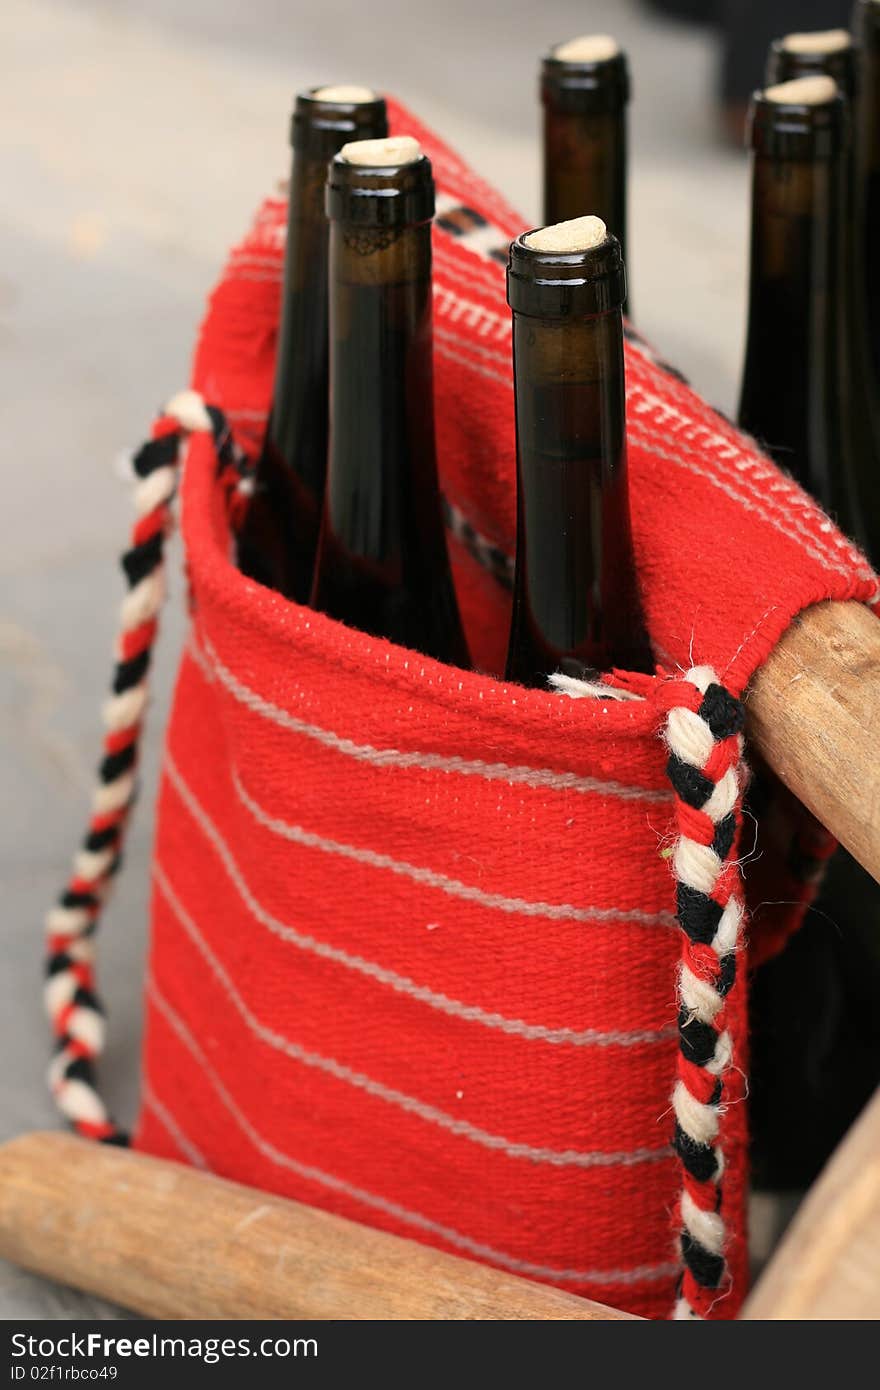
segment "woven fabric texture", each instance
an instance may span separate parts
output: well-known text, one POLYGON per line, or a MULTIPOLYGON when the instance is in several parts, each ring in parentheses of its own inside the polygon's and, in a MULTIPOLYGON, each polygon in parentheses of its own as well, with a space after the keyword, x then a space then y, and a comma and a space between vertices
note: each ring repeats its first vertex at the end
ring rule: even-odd
MULTIPOLYGON (((652 1317, 670 1316, 680 1287, 682 1222, 708 1246, 721 1238, 705 1208, 711 1184, 685 1183, 672 1144, 682 1116, 672 1098, 697 1053, 679 1054, 681 938, 671 857, 676 817, 691 816, 693 844, 721 830, 673 795, 663 737, 672 686, 689 667, 706 666, 737 696, 798 610, 822 597, 876 599, 876 582, 862 557, 796 487, 632 336, 626 349, 633 530, 647 619, 663 674, 636 683, 637 700, 573 699, 500 682, 511 597, 504 581, 514 547, 515 473, 509 314, 505 304, 503 250, 523 221, 415 119, 393 106, 392 130, 417 135, 432 158, 440 195, 435 245, 435 345, 439 466, 451 517, 451 554, 471 651, 483 674, 461 673, 355 632, 250 583, 232 564, 229 495, 218 479, 210 435, 192 436, 182 479, 182 519, 193 618, 169 727, 156 843, 144 1088, 137 1145, 652 1317)), ((192 385, 229 420, 237 442, 252 455, 259 446, 272 386, 286 207, 281 197, 265 202, 214 291, 196 352, 192 385)), ((727 1271, 713 1296, 697 1291, 701 1316, 733 1316, 744 1290, 746 987, 743 970, 723 1000, 726 1078, 723 1097, 703 1095, 721 1114, 725 1182, 719 1186, 727 1271)), ((700 996, 701 944, 688 944, 691 994, 700 996)), ((724 898, 731 892, 739 843, 727 843, 724 898)), ((731 761, 726 741, 710 755, 720 779, 731 761)), ((788 930, 797 912, 777 910, 766 930, 788 930)))

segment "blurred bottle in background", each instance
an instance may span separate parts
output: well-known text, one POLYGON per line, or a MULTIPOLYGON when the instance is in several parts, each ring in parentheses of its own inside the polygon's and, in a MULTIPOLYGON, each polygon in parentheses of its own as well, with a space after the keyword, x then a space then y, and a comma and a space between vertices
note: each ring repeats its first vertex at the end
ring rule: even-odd
POLYGON ((774 41, 767 62, 767 81, 770 85, 812 75, 832 77, 847 104, 847 148, 843 158, 843 176, 837 199, 838 251, 841 262, 837 312, 839 371, 851 442, 854 498, 848 514, 836 516, 839 523, 865 549, 875 566, 880 566, 880 410, 868 335, 865 244, 859 210, 863 203, 862 175, 859 171, 855 136, 857 91, 857 52, 848 29, 790 34, 774 41))
POLYGON ((751 261, 747 339, 738 422, 851 533, 862 527, 854 494, 855 463, 852 448, 850 379, 840 358, 839 318, 843 299, 840 215, 848 125, 844 101, 831 78, 813 77, 769 88, 755 99, 750 125, 753 152, 751 261))
POLYGON ((627 259, 627 142, 626 110, 631 91, 628 60, 612 36, 591 34, 556 46, 542 61, 540 88, 544 115, 544 203, 543 220, 547 226, 589 215, 598 216, 619 242, 625 263, 627 259))
MULTIPOLYGON (((854 485, 857 468, 852 374, 841 342, 848 309, 844 263, 848 122, 845 100, 830 77, 818 75, 767 89, 754 103, 750 137, 754 153, 752 249, 748 335, 739 421, 853 534, 865 530, 854 485)), ((758 971, 751 990, 752 1070, 750 1101, 755 1186, 768 1190, 800 1191, 809 1186, 872 1092, 880 1075, 880 1029, 875 1021, 880 987, 880 889, 848 855, 838 852, 816 905, 781 955, 758 971)), ((750 794, 754 812, 772 784, 759 773, 750 794)))
POLYGON ((766 54, 772 41, 780 35, 791 32, 848 26, 852 0, 643 0, 648 8, 671 19, 713 26, 718 31, 722 46, 720 66, 719 97, 722 129, 732 144, 740 146, 743 140, 749 101, 753 91, 761 85, 766 54))
MULTIPOLYGON (((857 96, 854 143, 858 193, 857 216, 865 283, 867 318, 873 365, 875 391, 880 395, 880 3, 876 0, 856 0, 853 15, 853 29, 857 46, 857 96)), ((880 558, 873 556, 874 564, 880 566, 880 558)))

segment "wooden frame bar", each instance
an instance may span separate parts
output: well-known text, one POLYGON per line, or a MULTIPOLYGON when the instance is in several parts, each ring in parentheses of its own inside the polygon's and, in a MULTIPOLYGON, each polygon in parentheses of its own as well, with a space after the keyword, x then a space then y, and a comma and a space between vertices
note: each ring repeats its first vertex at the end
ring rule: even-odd
POLYGON ((198 1319, 491 1320, 618 1320, 629 1315, 425 1246, 170 1162, 110 1146, 102 1146, 60 1132, 26 1134, 0 1147, 0 1256, 33 1271, 119 1303, 149 1317, 198 1319))
POLYGON ((806 610, 792 624, 753 681, 747 697, 748 735, 771 769, 874 877, 880 881, 880 620, 860 603, 823 602, 806 610))

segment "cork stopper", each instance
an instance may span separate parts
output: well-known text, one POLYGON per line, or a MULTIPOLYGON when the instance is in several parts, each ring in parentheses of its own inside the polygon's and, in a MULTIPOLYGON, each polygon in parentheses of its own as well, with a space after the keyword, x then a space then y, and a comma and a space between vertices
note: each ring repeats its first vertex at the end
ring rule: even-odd
POLYGON ((825 31, 801 32, 787 34, 782 41, 783 50, 790 53, 807 55, 814 54, 828 54, 842 51, 852 46, 852 38, 847 30, 839 28, 825 31))
POLYGON ((523 244, 531 250, 554 254, 576 253, 590 250, 607 240, 607 229, 605 224, 598 216, 585 216, 561 222, 535 231, 523 238, 523 244))
POLYGON ((832 78, 822 75, 816 75, 788 81, 766 88, 763 94, 765 99, 771 103, 783 105, 818 106, 833 102, 838 95, 838 87, 832 78))
POLYGON ((618 56, 621 50, 615 39, 608 35, 596 34, 581 36, 556 46, 552 52, 552 57, 561 62, 590 64, 607 61, 618 56))
POLYGON ((356 104, 372 102, 377 99, 377 94, 372 90, 364 86, 340 84, 322 87, 315 90, 312 94, 315 100, 348 104, 356 104))
POLYGON ((377 168, 403 165, 415 162, 422 154, 420 144, 415 138, 407 136, 398 136, 382 139, 366 140, 348 143, 342 147, 341 156, 346 163, 377 168))

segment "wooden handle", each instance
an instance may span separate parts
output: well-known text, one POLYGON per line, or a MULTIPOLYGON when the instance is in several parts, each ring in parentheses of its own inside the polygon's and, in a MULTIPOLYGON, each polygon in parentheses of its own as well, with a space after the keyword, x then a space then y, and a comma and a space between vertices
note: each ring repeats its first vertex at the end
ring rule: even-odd
POLYGON ((619 1320, 629 1315, 307 1207, 146 1155, 90 1143, 63 1133, 32 1133, 0 1146, 0 1257, 154 1318, 218 1319, 619 1320))
POLYGON ((880 1320, 880 1090, 835 1153, 799 1211, 772 1260, 746 1304, 741 1317, 752 1320, 880 1320))
POLYGON ((856 602, 824 602, 807 609, 794 622, 755 677, 747 697, 748 731, 758 751, 786 785, 874 877, 880 881, 880 619, 856 602))

